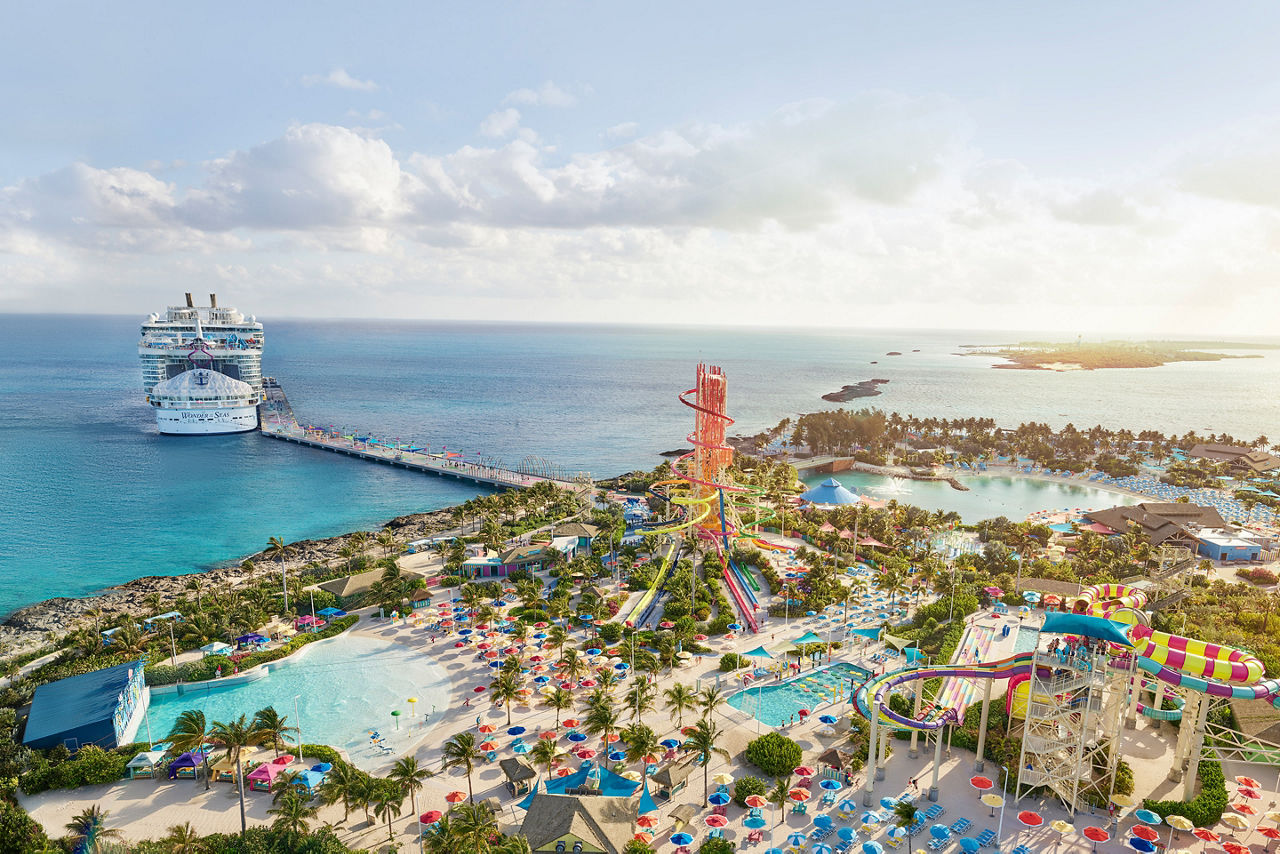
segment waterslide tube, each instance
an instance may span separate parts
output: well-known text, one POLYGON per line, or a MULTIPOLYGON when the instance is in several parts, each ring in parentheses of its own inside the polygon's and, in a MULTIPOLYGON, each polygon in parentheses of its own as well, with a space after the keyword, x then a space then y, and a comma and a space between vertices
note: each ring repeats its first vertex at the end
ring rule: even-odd
MULTIPOLYGON (((1108 583, 1092 586, 1084 589, 1073 605, 1072 612, 1095 616, 1112 618, 1112 614, 1122 609, 1140 609, 1147 601, 1146 592, 1124 585, 1108 583)), ((1120 620, 1132 625, 1130 620, 1120 620)))
MULTIPOLYGON (((1030 674, 1034 652, 1024 652, 1004 659, 983 664, 955 665, 921 668, 906 668, 875 677, 857 689, 854 697, 856 709, 870 721, 874 704, 883 723, 901 729, 929 731, 960 722, 956 709, 948 708, 927 720, 917 720, 897 714, 888 707, 887 693, 894 688, 908 682, 938 677, 945 678, 965 678, 1010 679, 1021 674, 1030 674)), ((1042 665, 1041 670, 1048 674, 1051 668, 1042 665)))
POLYGON ((626 621, 630 625, 635 620, 644 615, 645 610, 653 600, 665 580, 667 575, 677 556, 680 544, 679 540, 673 540, 666 556, 663 561, 650 586, 631 611, 626 621))

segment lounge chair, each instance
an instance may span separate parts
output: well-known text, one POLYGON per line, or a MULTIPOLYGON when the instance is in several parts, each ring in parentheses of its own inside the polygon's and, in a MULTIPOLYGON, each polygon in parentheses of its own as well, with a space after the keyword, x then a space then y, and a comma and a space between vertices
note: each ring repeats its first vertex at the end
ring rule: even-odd
POLYGON ((987 847, 993 844, 996 839, 996 833, 988 828, 983 830, 976 838, 976 840, 981 847, 987 847))
POLYGON ((1030 849, 1024 844, 1016 847, 1010 854, 1031 854, 1030 849))
POLYGON ((950 827, 953 834, 962 834, 972 826, 972 822, 968 819, 963 817, 956 820, 950 827))

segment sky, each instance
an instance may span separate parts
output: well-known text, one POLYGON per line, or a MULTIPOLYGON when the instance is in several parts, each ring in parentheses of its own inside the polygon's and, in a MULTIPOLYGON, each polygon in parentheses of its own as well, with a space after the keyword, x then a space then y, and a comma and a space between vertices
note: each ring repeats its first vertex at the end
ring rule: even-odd
POLYGON ((0 44, 0 312, 148 313, 208 291, 258 317, 370 317, 866 327, 1060 329, 1065 333, 1271 334, 1280 302, 1280 6, 1268 3, 1084 2, 495 3, 29 3, 7 10, 0 44))

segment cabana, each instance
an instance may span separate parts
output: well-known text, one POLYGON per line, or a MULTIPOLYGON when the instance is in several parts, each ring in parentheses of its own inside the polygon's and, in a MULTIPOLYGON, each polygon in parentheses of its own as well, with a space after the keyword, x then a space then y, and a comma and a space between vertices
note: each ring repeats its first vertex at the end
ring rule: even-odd
POLYGON ((830 478, 818 486, 810 489, 799 496, 801 500, 816 508, 853 505, 859 503, 860 499, 856 493, 843 485, 834 478, 830 478))
POLYGON ((318 617, 314 617, 310 615, 303 615, 295 620, 295 628, 299 630, 315 631, 326 625, 326 621, 318 617))
POLYGON ((669 799, 682 790, 688 783, 690 777, 696 768, 696 757, 689 756, 678 762, 674 762, 666 765, 653 774, 651 778, 658 788, 656 793, 658 797, 669 799))
POLYGON ((327 776, 326 772, 319 771, 314 767, 301 773, 297 778, 295 782, 304 788, 310 796, 314 796, 321 784, 323 784, 327 776))
POLYGON ((199 648, 202 655, 206 657, 211 655, 228 656, 231 654, 232 648, 229 644, 224 643, 220 641, 213 641, 199 648))
POLYGON ((166 620, 171 620, 175 622, 183 622, 183 615, 177 611, 172 611, 144 619, 143 624, 144 630, 149 631, 156 629, 156 623, 166 620))
POLYGON ((202 765, 206 755, 205 753, 196 751, 189 751, 182 754, 169 764, 168 771, 168 779, 197 779, 203 769, 202 765))
POLYGON ((327 607, 321 609, 316 612, 318 616, 322 616, 331 620, 340 617, 346 616, 346 612, 341 609, 334 607, 327 607))
POLYGON ((260 765, 246 775, 251 791, 265 791, 270 792, 275 779, 285 770, 285 765, 268 762, 260 765))
MULTIPOLYGON (((225 755, 220 760, 212 764, 210 770, 212 778, 215 782, 235 782, 235 763, 229 755, 225 755)), ((251 757, 258 752, 258 747, 248 746, 241 749, 240 756, 242 766, 245 771, 252 770, 256 763, 251 757)))
POLYGON ((531 790, 532 781, 536 778, 537 774, 531 767, 519 759, 509 758, 500 761, 499 765, 507 781, 506 786, 513 796, 526 794, 531 790))
POLYGON ((152 749, 138 753, 126 766, 126 772, 129 779, 154 778, 163 767, 163 762, 167 749, 153 747, 152 749))

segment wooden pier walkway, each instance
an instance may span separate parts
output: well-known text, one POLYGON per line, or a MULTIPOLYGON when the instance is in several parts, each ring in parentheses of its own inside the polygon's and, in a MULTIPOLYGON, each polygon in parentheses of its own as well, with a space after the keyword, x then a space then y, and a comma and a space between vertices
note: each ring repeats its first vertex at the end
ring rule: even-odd
POLYGON ((264 381, 265 401, 259 406, 261 435, 270 438, 420 472, 463 480, 498 489, 524 489, 546 480, 563 488, 578 489, 591 483, 590 474, 580 472, 576 477, 558 476, 450 459, 444 454, 394 447, 314 430, 308 430, 299 425, 283 390, 277 382, 269 378, 264 381))

